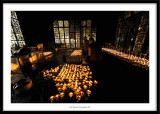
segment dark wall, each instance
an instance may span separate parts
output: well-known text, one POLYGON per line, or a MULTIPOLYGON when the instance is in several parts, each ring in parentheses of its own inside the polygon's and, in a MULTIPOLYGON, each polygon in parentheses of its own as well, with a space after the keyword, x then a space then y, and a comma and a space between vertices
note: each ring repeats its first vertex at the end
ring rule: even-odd
POLYGON ((67 12, 69 11, 64 12, 60 12, 58 11, 54 12, 50 11, 47 12, 43 11, 17 11, 17 14, 18 18, 21 28, 23 34, 27 45, 30 46, 37 46, 38 43, 44 43, 44 47, 47 47, 47 42, 52 42, 54 41, 53 24, 53 20, 58 19, 67 19, 65 20, 76 19, 82 20, 85 19, 91 19, 94 24, 95 22, 97 29, 97 42, 104 44, 104 42, 109 42, 114 43, 115 36, 116 32, 117 23, 118 21, 118 17, 121 13, 122 12, 118 12, 96 11, 91 11, 93 12, 86 11, 82 12, 80 11, 76 12, 78 11, 67 12))

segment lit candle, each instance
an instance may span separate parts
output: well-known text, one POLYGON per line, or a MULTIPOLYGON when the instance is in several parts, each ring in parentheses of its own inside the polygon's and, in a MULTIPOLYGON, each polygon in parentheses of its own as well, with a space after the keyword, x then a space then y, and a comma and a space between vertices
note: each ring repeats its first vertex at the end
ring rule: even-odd
POLYGON ((94 84, 98 84, 98 81, 94 80, 94 84))
POLYGON ((52 102, 53 102, 55 97, 56 96, 52 96, 48 99, 52 102))
POLYGON ((91 90, 87 90, 88 97, 91 93, 91 90))
POLYGON ((93 86, 92 85, 92 83, 89 83, 89 87, 93 86))
POLYGON ((81 90, 80 95, 83 96, 84 94, 83 90, 82 92, 81 90))
POLYGON ((59 94, 56 94, 55 96, 56 100, 59 99, 59 94))
POLYGON ((76 96, 77 102, 81 100, 81 96, 79 95, 76 96))
POLYGON ((64 93, 63 91, 61 94, 60 92, 60 97, 63 98, 65 94, 64 93))
POLYGON ((70 92, 69 95, 70 98, 72 98, 74 94, 73 92, 70 92))
POLYGON ((84 85, 83 88, 86 89, 87 89, 87 85, 84 85))

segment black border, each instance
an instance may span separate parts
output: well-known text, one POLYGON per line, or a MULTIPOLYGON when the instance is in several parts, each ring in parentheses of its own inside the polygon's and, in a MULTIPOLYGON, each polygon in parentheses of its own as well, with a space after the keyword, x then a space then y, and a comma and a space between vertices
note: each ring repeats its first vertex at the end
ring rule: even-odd
MULTIPOLYGON (((143 113, 148 114, 148 113, 155 114, 159 114, 160 112, 160 104, 159 106, 160 101, 159 97, 160 93, 159 89, 160 83, 159 85, 160 80, 159 75, 159 69, 160 71, 159 66, 160 62, 159 59, 160 55, 159 50, 160 47, 159 46, 160 42, 159 37, 159 25, 160 27, 159 18, 160 20, 159 11, 160 1, 158 0, 2 0, 0 5, 1 7, 1 14, 2 18, 1 25, 1 30, 3 30, 3 3, 156 3, 157 7, 157 27, 156 25, 157 31, 157 111, 107 111, 107 113, 111 113, 116 112, 125 114, 126 112, 126 114, 130 113, 128 114, 137 113, 135 114, 139 113, 143 113)), ((1 39, 2 38, 1 43, 2 49, 1 47, 2 53, 2 57, 3 55, 3 31, 1 31, 1 37, 2 35, 1 39)), ((1 86, 2 88, 2 92, 3 94, 3 69, 2 70, 1 82, 2 86, 1 86)), ((2 94, 2 99, 0 100, 2 100, 1 111, 6 112, 13 112, 11 111, 3 111, 3 96, 2 94)), ((3 58, 2 59, 2 67, 0 68, 3 68, 3 58)), ((73 111, 66 111, 69 112, 75 112, 73 111)), ((27 111, 28 113, 32 111, 27 111)), ((17 111, 20 112, 24 112, 22 111, 17 111)), ((36 112, 40 112, 38 111, 33 111, 36 112)), ((45 111, 40 111, 43 112, 45 111)), ((49 112, 51 111, 46 111, 49 112)), ((15 110, 14 112, 16 112, 15 110)), ((89 112, 88 110, 87 112, 89 112)))

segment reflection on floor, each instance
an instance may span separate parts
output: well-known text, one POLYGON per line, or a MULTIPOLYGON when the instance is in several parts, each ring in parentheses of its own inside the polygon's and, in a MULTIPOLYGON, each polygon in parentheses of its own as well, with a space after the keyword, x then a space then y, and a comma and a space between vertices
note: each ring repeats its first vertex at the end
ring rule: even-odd
MULTIPOLYGON (((93 78, 95 78, 99 82, 97 86, 92 90, 92 94, 87 100, 83 100, 78 103, 145 103, 149 102, 149 71, 133 66, 132 65, 127 63, 128 62, 121 61, 114 57, 105 53, 103 53, 103 59, 102 63, 95 65, 91 65, 91 69, 93 73, 93 78)), ((50 103, 49 98, 52 95, 57 92, 56 88, 53 83, 49 80, 44 80, 40 72, 36 72, 31 78, 33 80, 33 84, 34 84, 32 89, 26 93, 22 95, 12 96, 12 103, 50 103)), ((55 102, 56 103, 76 103, 77 101, 73 99, 70 99, 67 97, 63 99, 55 102)))

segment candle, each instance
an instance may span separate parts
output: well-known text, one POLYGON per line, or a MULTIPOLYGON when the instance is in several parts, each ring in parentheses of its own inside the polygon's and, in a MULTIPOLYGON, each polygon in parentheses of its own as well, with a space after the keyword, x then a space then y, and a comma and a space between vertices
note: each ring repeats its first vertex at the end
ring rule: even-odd
POLYGON ((63 98, 65 94, 64 93, 63 91, 61 94, 60 92, 60 97, 63 98))
POLYGON ((94 84, 98 84, 98 81, 94 80, 94 84))
POLYGON ((48 99, 52 102, 53 102, 55 97, 56 96, 52 96, 48 99))
POLYGON ((59 99, 59 94, 56 94, 55 96, 56 100, 59 99))
POLYGON ((87 89, 87 85, 84 85, 83 88, 86 89, 87 89))
POLYGON ((59 87, 57 89, 57 91, 61 92, 59 91, 63 90, 59 87))
POLYGON ((77 102, 81 100, 81 96, 79 95, 76 96, 77 102))
POLYGON ((87 90, 88 97, 89 95, 90 97, 91 91, 92 90, 87 90))
POLYGON ((69 95, 70 98, 72 98, 74 94, 73 92, 70 92, 69 95))
POLYGON ((83 96, 84 94, 83 90, 82 92, 81 90, 80 95, 83 96))

